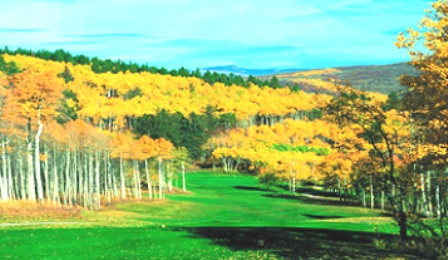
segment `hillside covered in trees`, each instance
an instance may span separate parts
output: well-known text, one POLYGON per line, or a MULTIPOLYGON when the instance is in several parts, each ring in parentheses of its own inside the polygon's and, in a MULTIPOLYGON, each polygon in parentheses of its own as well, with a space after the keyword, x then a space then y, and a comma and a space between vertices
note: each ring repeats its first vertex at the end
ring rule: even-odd
POLYGON ((186 68, 182 67, 177 70, 169 70, 163 67, 159 68, 153 66, 149 66, 145 64, 141 65, 136 63, 130 62, 127 63, 120 60, 102 59, 95 57, 91 58, 82 54, 78 55, 73 55, 69 52, 59 49, 54 51, 42 50, 35 51, 19 48, 15 50, 12 50, 6 47, 0 50, 0 54, 20 55, 39 58, 41 59, 62 62, 70 63, 74 65, 91 65, 92 72, 99 73, 103 73, 108 72, 115 73, 128 71, 132 73, 147 72, 155 74, 189 77, 194 77, 202 79, 209 84, 213 84, 216 82, 222 83, 227 86, 236 85, 247 87, 252 84, 274 88, 280 88, 281 86, 276 77, 265 80, 261 80, 251 75, 246 78, 232 73, 219 73, 215 71, 206 70, 203 74, 200 69, 192 70, 187 70, 186 68))
POLYGON ((257 77, 261 80, 270 80, 274 75, 281 85, 298 86, 304 91, 311 92, 335 92, 335 83, 351 86, 359 90, 363 89, 367 91, 380 93, 388 95, 394 92, 403 92, 405 89, 401 84, 399 80, 402 74, 417 75, 418 72, 411 66, 405 63, 395 63, 397 64, 364 66, 357 66, 339 67, 323 69, 300 71, 288 73, 282 73, 273 75, 257 77))
POLYGON ((100 197, 141 197, 141 183, 144 178, 148 189, 159 189, 159 197, 163 196, 163 189, 171 190, 175 164, 182 164, 189 157, 203 164, 211 163, 213 149, 204 146, 212 136, 225 134, 236 126, 246 129, 259 124, 272 125, 288 118, 302 118, 306 115, 319 115, 318 110, 331 96, 292 92, 288 89, 261 88, 252 84, 248 88, 234 85, 228 86, 220 82, 211 85, 199 78, 165 75, 143 72, 98 73, 93 71, 91 65, 74 65, 70 63, 49 61, 29 56, 4 54, 1 59, 5 71, 2 75, 3 106, 2 127, 3 143, 2 200, 15 199, 52 200, 58 203, 100 207, 100 197), (157 158, 157 177, 150 168, 151 158, 157 158))

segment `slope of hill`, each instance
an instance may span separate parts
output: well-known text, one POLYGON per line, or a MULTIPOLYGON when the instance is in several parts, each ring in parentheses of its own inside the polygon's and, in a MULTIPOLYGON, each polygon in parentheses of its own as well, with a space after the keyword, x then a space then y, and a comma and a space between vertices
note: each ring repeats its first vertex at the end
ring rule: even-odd
MULTIPOLYGON (((358 89, 364 88, 365 90, 379 93, 388 94, 394 91, 398 91, 403 89, 398 80, 402 74, 409 74, 414 75, 418 73, 410 66, 405 63, 399 63, 395 64, 385 65, 363 66, 339 67, 332 69, 313 70, 302 72, 276 74, 281 83, 292 85, 295 83, 299 84, 306 91, 310 91, 314 92, 322 89, 321 85, 332 85, 336 81, 349 84, 358 89)), ((265 79, 271 76, 259 77, 265 79)), ((327 90, 331 92, 331 89, 327 90)))

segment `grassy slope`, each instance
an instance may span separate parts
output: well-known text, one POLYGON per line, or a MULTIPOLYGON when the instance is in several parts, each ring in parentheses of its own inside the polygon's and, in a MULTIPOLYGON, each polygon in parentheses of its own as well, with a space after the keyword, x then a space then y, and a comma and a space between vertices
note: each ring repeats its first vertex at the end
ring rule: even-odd
MULTIPOLYGON (((318 78, 326 81, 330 76, 339 78, 343 82, 348 82, 357 89, 361 89, 363 88, 368 91, 377 92, 385 94, 388 94, 394 91, 399 91, 403 89, 398 80, 402 74, 408 74, 415 75, 416 73, 413 68, 405 63, 399 63, 397 64, 370 66, 363 66, 341 67, 337 68, 340 72, 329 74, 323 74, 310 76, 306 78, 318 78)), ((278 76, 282 83, 292 85, 291 80, 295 79, 294 73, 290 73, 286 74, 279 74, 278 76)), ((266 79, 266 77, 262 77, 260 78, 266 79)))
POLYGON ((413 68, 405 63, 394 64, 381 66, 368 66, 350 67, 336 68, 342 71, 336 74, 340 79, 344 81, 348 80, 356 89, 364 88, 368 91, 377 92, 385 94, 389 94, 390 92, 403 90, 403 89, 398 80, 402 74, 408 74, 415 75, 416 73, 413 68))
POLYGON ((374 249, 372 242, 377 235, 373 233, 375 229, 385 233, 396 232, 395 226, 377 212, 355 207, 326 205, 327 201, 316 201, 297 196, 289 196, 281 190, 268 192, 258 189, 255 178, 244 176, 230 176, 200 173, 188 175, 191 195, 171 195, 169 202, 155 203, 129 202, 98 212, 86 212, 85 217, 91 222, 81 225, 0 228, 0 254, 3 259, 101 259, 269 259, 278 258, 297 259, 298 255, 306 258, 327 256, 332 259, 345 256, 372 259, 390 256, 390 252, 374 249), (258 241, 263 241, 264 245, 260 246, 258 241))

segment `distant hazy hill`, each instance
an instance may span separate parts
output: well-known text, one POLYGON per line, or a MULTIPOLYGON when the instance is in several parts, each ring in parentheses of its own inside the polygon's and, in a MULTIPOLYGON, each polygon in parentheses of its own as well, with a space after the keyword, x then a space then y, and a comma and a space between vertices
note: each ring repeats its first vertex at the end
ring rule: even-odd
POLYGON ((335 74, 343 81, 347 80, 355 87, 359 89, 364 88, 367 90, 387 94, 393 91, 401 90, 403 89, 398 80, 403 74, 417 75, 417 71, 411 66, 406 63, 399 63, 397 64, 379 66, 367 66, 345 67, 335 68, 340 70, 340 72, 335 74))
MULTIPOLYGON (((337 67, 333 69, 309 70, 305 72, 287 73, 279 73, 275 76, 279 77, 281 83, 290 85, 297 83, 305 87, 305 90, 313 91, 313 82, 319 83, 319 80, 329 83, 333 82, 337 80, 343 82, 348 82, 354 87, 359 89, 364 88, 365 90, 387 94, 391 92, 403 89, 398 80, 402 74, 407 74, 416 75, 417 73, 412 66, 407 65, 407 63, 399 63, 395 64, 387 65, 363 66, 337 67)), ((259 77, 265 79, 270 77, 259 77)))
POLYGON ((204 68, 203 71, 209 70, 213 72, 229 74, 230 73, 243 76, 253 75, 263 80, 270 79, 273 75, 277 76, 282 84, 287 84, 291 86, 295 83, 301 85, 304 90, 308 92, 327 92, 320 82, 327 84, 332 84, 336 80, 343 82, 348 82, 354 87, 359 89, 363 88, 368 91, 378 92, 385 94, 403 89, 398 80, 402 74, 409 74, 414 75, 418 73, 406 63, 396 63, 398 64, 363 66, 337 67, 333 69, 321 69, 317 70, 297 69, 249 69, 232 66, 220 66, 204 68), (320 86, 312 86, 316 84, 320 86))
POLYGON ((203 72, 208 70, 212 72, 223 73, 227 74, 232 73, 236 75, 247 76, 251 75, 256 76, 262 76, 278 74, 294 72, 301 71, 303 71, 303 69, 250 69, 237 67, 237 66, 230 65, 228 66, 219 66, 203 68, 203 72))

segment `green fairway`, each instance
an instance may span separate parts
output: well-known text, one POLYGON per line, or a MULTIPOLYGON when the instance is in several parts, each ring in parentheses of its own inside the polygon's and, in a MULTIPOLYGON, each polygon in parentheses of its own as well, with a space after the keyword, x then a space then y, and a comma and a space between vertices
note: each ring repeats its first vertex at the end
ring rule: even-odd
POLYGON ((220 175, 208 173, 191 173, 187 175, 190 193, 169 195, 166 202, 132 202, 120 203, 99 212, 84 212, 85 218, 72 225, 52 226, 2 227, 0 239, 0 256, 4 259, 278 259, 288 259, 313 258, 334 259, 346 257, 374 259, 395 256, 389 252, 375 248, 373 240, 379 236, 387 237, 396 232, 395 224, 378 212, 360 208, 340 205, 335 201, 313 199, 303 196, 289 196, 287 192, 280 189, 268 191, 258 188, 256 177, 234 175, 220 175))

